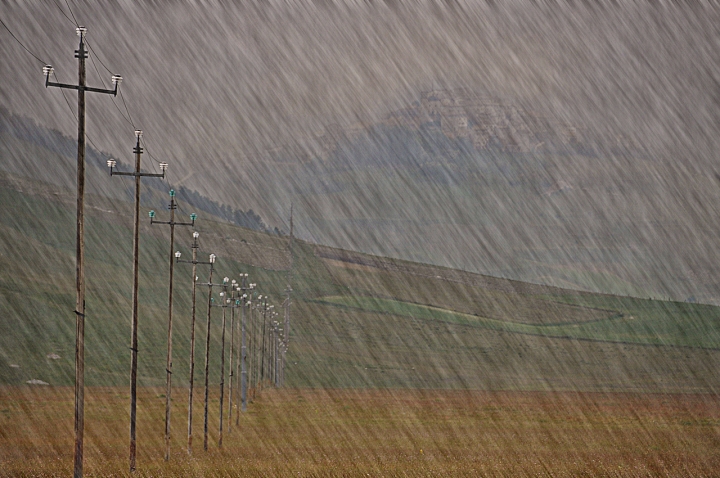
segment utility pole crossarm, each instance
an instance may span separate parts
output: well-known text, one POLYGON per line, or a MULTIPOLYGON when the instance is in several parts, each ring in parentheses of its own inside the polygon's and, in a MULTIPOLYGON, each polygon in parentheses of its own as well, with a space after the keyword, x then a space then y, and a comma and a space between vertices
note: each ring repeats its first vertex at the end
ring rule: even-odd
POLYGON ((108 89, 97 88, 63 83, 46 81, 46 87, 58 87, 66 89, 80 90, 108 94, 112 94, 113 96, 117 96, 117 82, 115 89, 110 90, 108 89))
POLYGON ((151 224, 159 224, 176 226, 194 226, 194 222, 186 223, 187 222, 167 221, 158 221, 151 217, 151 224))
POLYGON ((158 174, 158 173, 131 172, 126 172, 112 171, 111 169, 111 176, 122 176, 145 177, 157 177, 164 178, 166 174, 162 173, 158 174))
MULTIPOLYGON (((226 285, 227 284, 219 283, 213 283, 207 282, 209 283, 199 283, 199 285, 207 286, 212 287, 217 287, 226 285)), ((199 264, 203 264, 202 262, 198 262, 199 264)))
MULTIPOLYGON (((190 261, 187 260, 177 259, 176 262, 179 263, 199 264, 211 264, 210 262, 198 261, 194 261, 190 260, 190 261)), ((206 285, 208 284, 203 284, 206 285)))

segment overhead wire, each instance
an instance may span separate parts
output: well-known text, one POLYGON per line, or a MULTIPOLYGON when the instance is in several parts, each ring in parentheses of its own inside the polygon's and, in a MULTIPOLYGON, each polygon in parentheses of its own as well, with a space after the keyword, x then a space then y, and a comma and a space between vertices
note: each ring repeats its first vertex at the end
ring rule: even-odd
MULTIPOLYGON (((17 43, 29 54, 44 66, 49 63, 43 60, 26 46, 12 31, 0 17, 0 23, 17 43)), ((94 60, 94 56, 109 73, 114 74, 102 60, 90 43, 86 40, 89 50, 94 54, 90 58, 94 68, 104 88, 106 87, 105 83, 94 60)), ((120 95, 127 115, 126 117, 113 98, 111 100, 123 119, 135 129, 137 129, 133 120, 122 91, 120 89, 120 95)), ((77 27, 79 25, 67 0, 65 2, 72 17, 72 19, 67 15, 57 1, 53 0, 53 2, 63 16, 77 27)), ((61 93, 68 108, 77 122, 78 118, 63 89, 60 88, 61 93)), ((99 154, 103 152, 86 132, 86 138, 99 154)), ((162 162, 154 157, 147 146, 145 138, 143 142, 150 158, 157 164, 162 162)), ((169 188, 175 189, 166 176, 163 180, 169 188)), ((55 72, 53 70, 53 75, 57 83, 60 82, 55 72)), ((126 186, 127 193, 127 178, 121 177, 126 186)), ((155 164, 153 164, 153 169, 157 174, 157 169, 155 164)), ((182 206, 178 203, 179 209, 184 212, 182 206)))
MULTIPOLYGON (((113 102, 123 118, 135 129, 137 129, 134 123, 122 90, 119 90, 120 96, 127 116, 124 115, 113 99, 113 102)), ((90 58, 96 57, 102 66, 106 69, 108 73, 113 73, 102 60, 99 55, 88 41, 86 41, 88 47, 93 54, 90 58)), ((162 161, 158 159, 152 154, 145 138, 143 138, 143 145, 149 156, 156 164, 160 164, 162 161)), ((163 180, 171 190, 175 188, 166 177, 163 180)), ((155 164, 152 164, 153 170, 157 174, 157 169, 155 164)), ((96 72, 100 75, 96 65, 95 66, 96 72)))
POLYGON ((132 122, 132 117, 127 106, 127 104, 124 98, 124 95, 121 89, 120 91, 120 96, 125 108, 131 123, 136 130, 133 120, 132 122))
POLYGON ((66 18, 72 23, 76 26, 78 24, 71 19, 67 15, 62 8, 56 1, 57 0, 52 0, 53 2, 58 8, 64 17, 66 18))
MULTIPOLYGON (((107 88, 95 62, 94 57, 98 57, 97 56, 90 46, 89 41, 88 43, 86 39, 86 43, 94 55, 88 55, 92 62, 95 70, 98 75, 103 86, 103 88, 107 88)), ((135 129, 136 129, 134 124, 131 118, 126 117, 120 109, 116 102, 114 98, 111 97, 111 101, 120 114, 123 119, 135 129)), ((106 67, 105 67, 108 72, 113 73, 106 67)), ((129 111, 128 114, 129 117, 129 111)))
POLYGON ((0 22, 4 27, 16 41, 17 43, 21 45, 23 49, 24 49, 37 60, 45 65, 49 64, 47 63, 42 60, 21 42, 9 28, 1 18, 0 17, 0 22))
POLYGON ((65 0, 65 2, 71 15, 76 26, 79 26, 79 24, 76 19, 69 4, 68 0, 65 0))
MULTIPOLYGON (((64 17, 78 28, 79 24, 77 21, 67 0, 65 2, 71 15, 74 18, 70 19, 56 0, 53 0, 53 2, 64 17)), ((98 57, 98 59, 105 69, 112 74, 113 74, 102 61, 92 48, 86 38, 86 43, 94 55, 98 57)), ((103 151, 93 142, 90 136, 86 133, 86 138, 100 155, 103 151)), ((71 106, 62 88, 61 87, 61 92, 68 106, 77 121, 77 116, 71 106)), ((90 58, 104 88, 105 88, 105 84, 93 59, 93 56, 88 55, 90 58)), ((121 180, 124 186, 126 194, 129 194, 128 183, 128 178, 121 176, 121 180)), ((113 103, 120 113, 122 117, 134 127, 132 121, 125 118, 121 111, 113 99, 113 103)), ((57 76, 53 71, 53 74, 58 82, 57 76)), ((115 205, 111 198, 108 199, 115 205)))
MULTIPOLYGON (((158 161, 151 153, 150 150, 147 146, 147 141, 143 137, 143 145, 149 156, 152 160, 159 164, 162 161, 158 161)), ((167 187, 174 190, 175 186, 172 185, 167 177, 167 169, 164 177, 162 178, 162 182, 163 180, 167 186, 167 187)), ((179 202, 176 202, 178 208, 181 212, 186 213, 182 207, 179 202)), ((156 174, 158 172, 153 163, 153 169, 156 174)))
MULTIPOLYGON (((78 121, 78 117, 68 99, 63 88, 59 88, 62 95, 71 113, 76 121, 78 121)), ((90 135, 86 131, 85 136, 86 138, 99 154, 102 154, 102 150, 95 144, 90 135)), ((125 192, 129 193, 127 178, 121 175, 121 179, 124 185, 125 192)), ((56 82, 60 82, 55 72, 53 72, 56 82)), ((111 203, 115 205, 113 199, 109 198, 111 203)))
MULTIPOLYGON (((122 90, 119 90, 120 96, 127 115, 127 118, 117 106, 116 106, 125 120, 136 129, 137 129, 134 123, 122 90)), ((93 48, 89 42, 87 42, 88 46, 91 51, 108 73, 113 73, 102 60, 98 54, 93 48)), ((162 161, 157 159, 151 152, 146 140, 143 136, 143 145, 149 156, 156 164, 160 164, 162 161)), ((174 187, 168 179, 166 172, 166 177, 162 179, 170 189, 174 189, 174 187)), ((157 169, 153 163, 153 171, 157 174, 157 169)), ((178 202, 178 206, 182 211, 182 208, 178 202)), ((115 103, 114 98, 112 103, 115 103)))
MULTIPOLYGON (((101 59, 90 43, 86 37, 85 42, 89 49, 94 55, 88 55, 92 62, 95 70, 104 88, 105 88, 105 83, 94 60, 95 56, 100 63, 110 74, 114 74, 101 59)), ((62 15, 69 21, 77 27, 79 24, 77 21, 67 0, 65 2, 71 15, 73 18, 68 17, 62 7, 58 4, 56 0, 52 0, 62 15)), ((114 105, 125 121, 126 121, 137 130, 127 108, 127 106, 125 106, 128 116, 126 118, 112 97, 111 99, 114 105)), ((121 98, 122 96, 122 90, 120 90, 121 98)))
MULTIPOLYGON (((102 60, 100 56, 86 37, 85 43, 86 43, 92 55, 89 56, 104 88, 106 87, 103 79, 95 62, 95 57, 109 74, 114 74, 102 60)), ((126 122, 136 130, 138 129, 133 120, 123 93, 122 89, 119 89, 120 96, 127 115, 127 117, 122 111, 117 104, 114 98, 111 98, 112 103, 126 122)), ((162 161, 158 161, 150 152, 145 144, 148 154, 152 160, 159 164, 162 161)), ((165 177, 163 179, 170 188, 172 187, 165 177)), ((153 165, 154 172, 157 173, 156 165, 153 165)), ((128 179, 124 177, 121 179, 125 180, 128 179)), ((61 9, 61 12, 67 17, 61 9)), ((144 138, 142 143, 145 143, 144 138)), ((68 7, 70 9, 69 4, 68 7)))
MULTIPOLYGON (((41 59, 21 42, 17 37, 9 28, 1 18, 0 22, 15 40, 32 56, 37 60, 43 64, 46 65, 49 64, 41 59)), ((74 117, 76 122, 78 118, 64 92, 63 89, 60 89, 63 97, 66 103, 74 117)), ((53 75, 57 83, 59 83, 59 79, 57 78, 57 74, 53 70, 53 75)), ((90 142, 94 145, 94 143, 90 142)))

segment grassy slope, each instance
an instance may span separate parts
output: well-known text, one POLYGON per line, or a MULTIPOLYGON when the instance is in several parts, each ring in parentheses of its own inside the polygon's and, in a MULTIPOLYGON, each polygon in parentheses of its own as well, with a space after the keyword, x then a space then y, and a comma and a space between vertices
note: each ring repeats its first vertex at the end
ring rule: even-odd
MULTIPOLYGON (((494 279, 426 265, 383 259, 392 269, 318 258, 316 247, 299 241, 295 250, 294 294, 292 339, 286 375, 289 386, 338 387, 477 388, 485 389, 714 391, 719 385, 714 371, 719 366, 717 308, 589 294, 494 279), (688 346, 684 348, 647 345, 660 343, 688 346)), ((17 384, 35 378, 54 384, 71 384, 73 375, 74 327, 74 205, 48 189, 44 193, 20 192, 6 182, 0 189, 0 267, 7 273, 0 275, 0 383, 17 384), (49 353, 59 354, 60 360, 47 359, 49 353)), ((91 385, 125 385, 128 379, 131 282, 131 210, 128 204, 91 196, 88 207, 87 257, 88 261, 87 382, 91 385)), ((216 252, 219 257, 215 279, 246 272, 278 306, 286 283, 287 240, 200 218, 202 253, 216 252)), ((141 233, 140 384, 161 386, 165 377, 167 270, 167 227, 149 227, 144 219, 141 233)), ((190 268, 180 264, 176 269, 174 357, 175 384, 184 384, 188 373, 190 322, 190 268)), ((218 382, 220 354, 220 313, 215 309, 212 328, 211 382, 218 382)), ((202 368, 204 352, 206 288, 199 289, 197 363, 202 368)), ((189 230, 177 229, 176 245, 188 258, 189 230)), ((208 270, 200 268, 201 282, 208 270)))

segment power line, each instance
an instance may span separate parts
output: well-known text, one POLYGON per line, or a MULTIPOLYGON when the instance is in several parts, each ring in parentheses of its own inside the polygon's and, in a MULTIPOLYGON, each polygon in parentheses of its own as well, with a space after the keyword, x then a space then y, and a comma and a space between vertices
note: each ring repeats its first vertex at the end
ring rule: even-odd
POLYGON ((25 46, 13 33, 4 22, 0 18, 0 22, 10 34, 16 41, 19 44, 31 55, 37 60, 43 64, 47 66, 47 62, 46 62, 41 59, 25 46))
MULTIPOLYGON (((159 164, 162 161, 158 161, 151 153, 148 147, 145 139, 143 137, 143 145, 149 156, 152 160, 159 164)), ((166 174, 162 179, 169 189, 176 189, 170 182, 167 177, 167 171, 166 174)), ((181 212, 186 213, 186 212, 179 203, 177 205, 181 212)), ((153 165, 153 170, 156 171, 155 165, 153 165)))
POLYGON ((69 18, 62 8, 56 1, 57 0, 53 0, 53 2, 58 8, 64 17, 69 21, 77 26, 77 25, 73 20, 69 18))
MULTIPOLYGON (((65 94, 64 89, 60 89, 62 95, 71 113, 77 122, 77 116, 65 94)), ((131 196, 129 188, 128 179, 124 177, 121 177, 121 181, 124 189, 127 196, 131 196)), ((94 147, 98 154, 102 154, 102 150, 98 147, 86 132, 86 138, 90 144, 94 147)), ((113 205, 117 208, 117 205, 112 198, 108 198, 113 205)), ((58 83, 59 81, 57 75, 53 71, 53 75, 58 83)))
MULTIPOLYGON (((0 17, 0 22, 12 37, 22 48, 39 62, 45 65, 49 64, 34 53, 12 32, 4 21, 0 17)), ((124 120, 136 129, 131 117, 130 113, 121 90, 120 92, 123 103, 127 112, 128 118, 124 115, 115 101, 113 100, 114 105, 124 120)), ((63 89, 60 89, 61 93, 68 108, 76 121, 78 120, 77 115, 71 105, 63 89)), ((102 154, 102 149, 97 146, 89 135, 86 134, 86 138, 99 154, 102 154)), ((92 56, 90 57, 96 72, 100 78, 104 88, 106 86, 95 63, 92 56)), ((59 8, 61 13, 69 20, 70 20, 58 4, 53 0, 53 3, 59 8)), ((112 73, 102 61, 98 56, 98 60, 108 72, 112 73)), ((123 183, 127 193, 127 178, 122 178, 123 183)), ((151 155, 149 156, 157 163, 161 163, 151 155)), ((53 71, 54 78, 58 82, 57 74, 53 71)), ((165 179, 167 185, 172 188, 169 182, 165 179)), ((96 52, 91 48, 94 54, 96 52)), ((152 169, 155 169, 154 164, 152 169)))
POLYGON ((92 53, 96 56, 98 60, 101 64, 109 73, 113 74, 113 73, 106 65, 102 60, 100 57, 92 47, 88 41, 88 46, 92 53))
MULTIPOLYGON (((135 129, 137 129, 133 121, 130 113, 125 102, 124 97, 122 90, 119 91, 119 92, 125 108, 127 116, 121 111, 114 98, 111 99, 116 108, 119 112, 125 121, 129 124, 135 129)), ((90 57, 97 72, 100 77, 100 74, 93 58, 97 58, 97 59, 106 70, 109 74, 114 74, 112 70, 110 70, 90 44, 91 43, 87 42, 88 47, 93 54, 94 55, 90 57)))
MULTIPOLYGON (((48 64, 47 62, 42 60, 21 42, 17 37, 9 28, 0 17, 0 23, 16 41, 19 44, 31 55, 37 60, 44 65, 48 64)), ((77 116, 65 94, 64 90, 60 89, 62 95, 67 105, 75 120, 77 121, 77 116)), ((103 152, 92 140, 87 134, 86 136, 87 140, 91 143, 98 153, 103 152)), ((93 63, 103 85, 105 88, 105 84, 93 59, 93 63)), ((57 75, 53 70, 53 75, 56 81, 59 82, 57 75)), ((61 13, 70 20, 61 8, 61 13)), ((120 113, 122 113, 114 102, 113 102, 120 113)), ((56 6, 61 7, 53 0, 56 6)))
MULTIPOLYGON (((111 98, 111 100, 118 111, 125 121, 129 123, 134 129, 138 129, 134 125, 131 120, 126 117, 120 109, 114 99, 115 98, 111 98)), ((89 56, 93 64, 95 70, 99 77, 104 88, 105 86, 104 81, 94 60, 94 56, 98 56, 94 54, 93 56, 89 56)))
POLYGON ((79 26, 79 24, 76 19, 68 2, 68 0, 65 0, 65 2, 71 15, 76 26, 79 26))
POLYGON ((124 98, 124 96, 121 89, 120 94, 120 95, 127 113, 131 123, 132 124, 134 125, 134 123, 132 120, 132 116, 131 116, 124 98))
MULTIPOLYGON (((120 109, 116 102, 112 99, 113 104, 125 121, 135 129, 137 129, 134 123, 122 91, 120 89, 120 94, 127 116, 120 109)), ((0 17, 0 22, 17 43, 28 53, 44 65, 49 64, 40 58, 28 48, 17 37, 9 28, 0 17)), ((101 64, 108 72, 112 74, 112 72, 97 54, 88 42, 86 43, 93 54, 90 58, 104 88, 105 86, 104 81, 95 62, 93 57, 96 57, 101 64)), ((78 24, 70 7, 65 0, 73 19, 72 21, 55 0, 53 2, 65 18, 77 26, 78 24)), ((75 120, 77 121, 77 116, 65 94, 61 88, 62 95, 67 105, 75 120)), ((102 150, 94 143, 89 135, 85 135, 87 139, 97 152, 101 154, 102 150)), ((158 160, 149 152, 151 151, 145 146, 151 159, 156 163, 162 163, 158 160)), ((166 178, 162 178, 169 188, 173 188, 172 184, 166 178)), ((56 80, 59 81, 55 72, 52 73, 56 80)), ((157 171, 154 164, 152 170, 157 171)), ((127 178, 122 178, 124 184, 127 178)))
MULTIPOLYGON (((122 90, 120 90, 119 93, 127 116, 123 113, 117 105, 114 99, 111 99, 125 121, 136 129, 137 129, 134 123, 122 90)), ((88 47, 96 58, 107 71, 109 73, 113 73, 102 60, 95 50, 88 42, 88 47)), ((147 145, 146 139, 143 137, 143 144, 149 156, 155 163, 159 164, 162 162, 154 157, 147 145)), ((174 187, 166 177, 161 180, 163 180, 169 188, 174 189, 174 187)), ((93 64, 99 76, 100 74, 93 59, 93 64)), ((156 173, 158 171, 153 163, 153 169, 156 173)), ((178 207, 184 212, 181 206, 178 203, 178 207)))

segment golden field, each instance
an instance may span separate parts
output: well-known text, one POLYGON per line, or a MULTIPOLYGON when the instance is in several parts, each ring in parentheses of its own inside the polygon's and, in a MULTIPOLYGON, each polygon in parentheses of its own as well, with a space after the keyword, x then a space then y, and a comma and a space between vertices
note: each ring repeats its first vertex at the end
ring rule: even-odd
MULTIPOLYGON (((172 448, 170 462, 164 462, 164 397, 162 389, 141 388, 138 398, 138 470, 133 476, 671 476, 716 476, 720 463, 720 401, 716 396, 703 394, 650 394, 547 392, 486 392, 482 391, 313 389, 260 390, 237 426, 225 431, 223 448, 218 448, 218 389, 210 396, 209 451, 203 451, 202 394, 195 396, 193 454, 187 454, 187 390, 179 388, 173 391, 172 448)), ((72 387, 1 387, 0 392, 0 458, 3 476, 69 476, 72 470, 73 416, 72 387)), ((85 476, 128 476, 128 390, 121 388, 88 388, 86 398, 85 476)))

